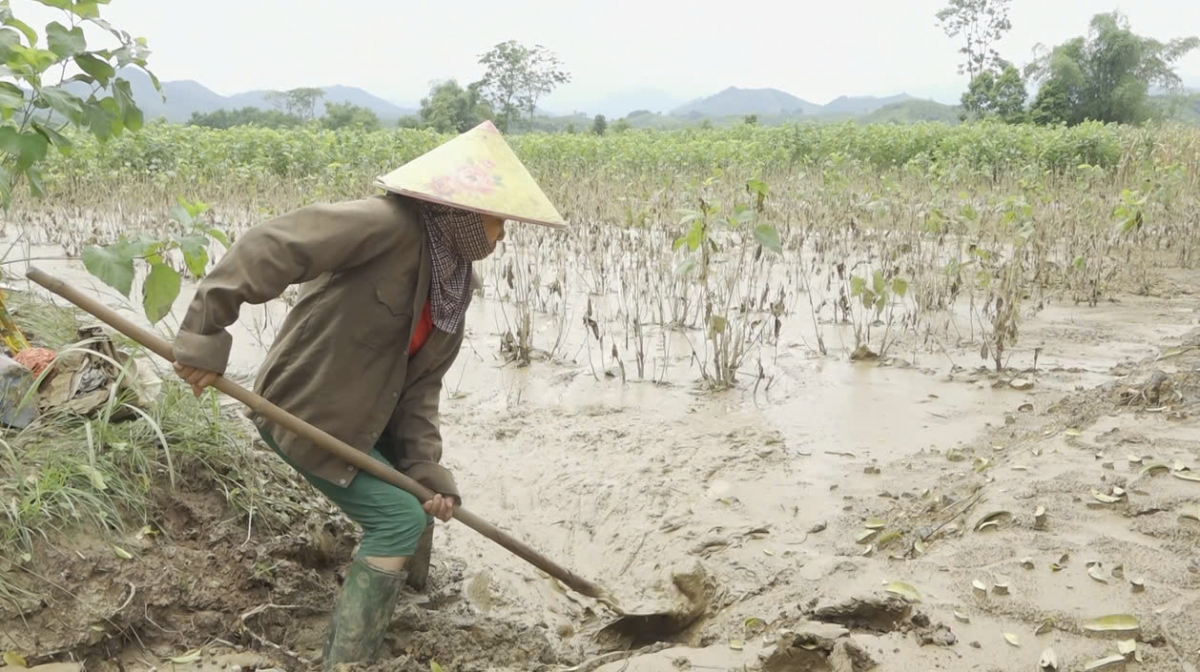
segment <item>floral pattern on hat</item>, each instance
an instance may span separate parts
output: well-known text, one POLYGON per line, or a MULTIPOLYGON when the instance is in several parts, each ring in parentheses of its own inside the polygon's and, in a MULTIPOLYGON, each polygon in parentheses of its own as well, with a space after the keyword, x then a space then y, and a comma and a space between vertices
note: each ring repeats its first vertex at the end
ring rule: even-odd
POLYGON ((480 161, 471 160, 460 166, 451 173, 436 176, 430 180, 429 186, 435 194, 444 198, 451 198, 460 194, 467 194, 483 196, 490 195, 503 185, 502 175, 494 171, 495 164, 490 160, 485 159, 480 161))

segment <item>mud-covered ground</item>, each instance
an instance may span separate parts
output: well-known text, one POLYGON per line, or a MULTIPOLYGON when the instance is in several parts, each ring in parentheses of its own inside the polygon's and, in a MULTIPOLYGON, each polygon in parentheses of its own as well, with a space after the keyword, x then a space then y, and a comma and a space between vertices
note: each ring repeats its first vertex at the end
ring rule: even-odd
MULTIPOLYGON (((633 652, 606 652, 594 636, 614 615, 596 602, 567 593, 548 578, 461 524, 438 525, 430 591, 408 595, 396 614, 381 670, 516 670, 858 670, 1035 670, 1046 649, 1053 649, 1060 670, 1079 670, 1134 640, 1128 669, 1193 671, 1200 667, 1200 418, 1200 323, 1193 274, 1166 271, 1157 296, 1121 296, 1096 308, 1056 303, 1027 318, 1005 374, 989 373, 969 337, 933 350, 902 339, 883 360, 851 363, 844 352, 818 358, 795 339, 767 352, 772 382, 714 395, 695 385, 686 344, 656 355, 671 367, 663 383, 626 380, 582 339, 552 360, 517 369, 498 355, 502 319, 490 299, 472 307, 468 343, 446 382, 442 420, 447 465, 457 473, 470 509, 570 568, 608 587, 627 606, 673 602, 673 574, 691 572, 704 587, 704 611, 693 626, 664 644, 636 643, 633 652), (1087 620, 1114 614, 1132 615, 1137 629, 1097 633, 1087 620)), ((352 530, 319 500, 288 535, 269 535, 224 509, 222 493, 186 485, 158 502, 160 534, 120 540, 137 561, 118 559, 105 539, 74 535, 40 544, 20 607, 0 613, 5 648, 38 652, 31 662, 83 661, 92 670, 315 669, 325 620, 354 542, 352 530)), ((264 317, 283 308, 245 311, 233 364, 245 375, 262 354, 264 317)), ((66 263, 41 265, 82 285, 87 277, 66 263)), ((295 480, 297 498, 309 492, 295 480)))

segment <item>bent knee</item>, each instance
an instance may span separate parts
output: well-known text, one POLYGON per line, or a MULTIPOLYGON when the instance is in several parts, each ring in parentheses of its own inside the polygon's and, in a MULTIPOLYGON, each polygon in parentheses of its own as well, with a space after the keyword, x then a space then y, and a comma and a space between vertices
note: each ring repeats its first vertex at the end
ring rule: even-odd
POLYGON ((394 495, 382 499, 372 506, 370 514, 362 517, 363 538, 360 547, 360 553, 369 556, 394 557, 407 557, 413 555, 429 521, 427 515, 419 501, 412 494, 396 489, 394 495))

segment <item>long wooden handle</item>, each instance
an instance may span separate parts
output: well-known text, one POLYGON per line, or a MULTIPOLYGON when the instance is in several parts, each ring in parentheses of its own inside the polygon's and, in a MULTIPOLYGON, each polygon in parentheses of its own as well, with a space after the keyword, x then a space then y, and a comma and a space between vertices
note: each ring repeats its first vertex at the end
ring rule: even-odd
MULTIPOLYGON (((414 495, 423 503, 435 494, 416 481, 273 404, 257 394, 224 377, 219 377, 213 387, 244 404, 256 413, 268 418, 326 450, 348 463, 414 495)), ((103 304, 59 279, 31 266, 26 274, 27 278, 63 298, 170 362, 174 362, 172 345, 152 332, 137 325, 103 304)), ((597 585, 556 564, 533 549, 462 507, 454 507, 454 518, 585 596, 606 600, 606 593, 597 585)))

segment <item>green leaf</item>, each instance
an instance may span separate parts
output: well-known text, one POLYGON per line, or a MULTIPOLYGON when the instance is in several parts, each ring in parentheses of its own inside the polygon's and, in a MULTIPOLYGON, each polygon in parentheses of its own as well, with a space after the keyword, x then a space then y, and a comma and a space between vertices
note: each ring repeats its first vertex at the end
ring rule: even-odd
POLYGON ((687 244, 690 250, 694 251, 698 249, 703 241, 704 237, 704 229, 702 221, 695 221, 692 228, 687 234, 686 239, 687 244))
POLYGON ((4 110, 4 116, 6 119, 11 117, 11 112, 22 107, 25 102, 24 92, 17 86, 10 82, 0 82, 0 110, 4 110))
POLYGON ((181 203, 173 206, 169 209, 169 215, 172 220, 186 227, 190 227, 194 224, 194 220, 191 214, 185 205, 181 203))
POLYGON ((137 131, 142 127, 143 117, 141 110, 136 105, 129 81, 118 77, 113 86, 113 93, 125 127, 132 131, 137 131))
POLYGON ((47 153, 48 141, 45 136, 35 131, 20 132, 15 128, 8 126, 0 127, 0 150, 15 159, 16 168, 18 172, 25 171, 35 163, 44 159, 47 153))
POLYGON ((73 13, 82 18, 87 19, 95 19, 100 17, 98 2, 95 0, 78 0, 72 9, 73 13))
POLYGON ((47 43, 50 51, 60 58, 68 58, 84 52, 88 46, 82 28, 76 27, 69 29, 57 22, 52 22, 46 26, 47 43))
POLYGON ((68 154, 72 147, 72 144, 69 139, 64 136, 57 130, 38 122, 33 122, 34 129, 46 137, 49 142, 62 154, 68 154))
POLYGON ((85 109, 83 114, 86 126, 97 139, 103 142, 110 138, 113 134, 113 128, 116 117, 100 105, 88 105, 85 109))
POLYGON ((179 246, 184 256, 186 265, 191 273, 197 278, 201 278, 205 275, 209 258, 207 249, 209 242, 208 236, 200 234, 192 234, 178 239, 179 246))
POLYGON ((143 291, 143 306, 145 313, 151 324, 155 324, 169 314, 174 303, 180 292, 181 286, 181 277, 175 270, 163 263, 155 263, 151 265, 151 270, 145 281, 143 291))
POLYGON ((908 290, 908 282, 902 278, 897 277, 892 280, 892 289, 896 295, 902 298, 905 296, 908 290))
POLYGON ((116 73, 114 68, 105 60, 91 53, 77 54, 74 59, 77 66, 84 72, 94 78, 103 87, 108 87, 109 83, 116 73))
POLYGON ((747 189, 756 194, 763 197, 767 196, 769 192, 769 189, 767 184, 761 180, 756 179, 747 180, 747 189))
POLYGON ((37 2, 45 6, 65 10, 70 10, 71 6, 71 0, 34 0, 37 2))
POLYGON ((230 245, 229 239, 225 233, 219 229, 209 226, 203 226, 199 229, 201 230, 212 238, 221 243, 224 248, 228 249, 230 245))
POLYGON ((130 294, 135 273, 133 257, 127 245, 116 244, 107 247, 89 246, 85 247, 82 252, 82 260, 87 271, 106 284, 115 289, 128 298, 130 294))
POLYGON ((863 278, 857 276, 853 276, 850 281, 851 295, 856 297, 862 294, 865 287, 865 282, 863 278))
POLYGON ((872 281, 872 288, 875 294, 882 294, 884 291, 886 286, 884 277, 882 271, 877 270, 873 272, 872 281))
POLYGON ((37 47, 38 35, 31 27, 14 17, 10 16, 4 20, 3 25, 18 29, 25 37, 29 46, 37 47))
POLYGON ((433 660, 430 660, 430 672, 444 672, 444 670, 440 664, 433 660))
POLYGON ((73 123, 78 124, 84 121, 85 115, 85 109, 92 106, 86 106, 81 99, 63 88, 55 86, 43 88, 40 93, 43 100, 54 111, 65 117, 73 123))
POLYGON ((695 261, 691 259, 686 259, 676 267, 675 272, 676 274, 681 276, 690 274, 695 269, 695 261))
POLYGON ((22 48, 21 37, 18 31, 6 28, 0 30, 0 61, 7 63, 12 59, 17 49, 22 48))
POLYGON ((763 248, 782 256, 782 248, 778 232, 773 226, 764 224, 755 228, 754 232, 754 236, 756 240, 763 248))

